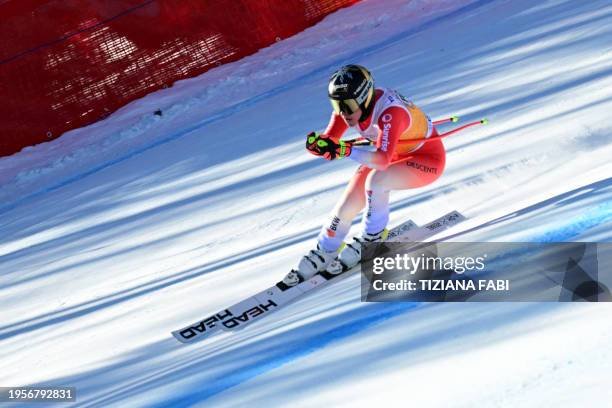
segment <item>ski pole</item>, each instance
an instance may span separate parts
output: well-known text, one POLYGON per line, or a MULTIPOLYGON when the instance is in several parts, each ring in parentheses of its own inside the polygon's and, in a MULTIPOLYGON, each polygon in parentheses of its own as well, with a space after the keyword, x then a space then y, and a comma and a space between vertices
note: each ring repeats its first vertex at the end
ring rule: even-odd
POLYGON ((449 118, 438 120, 433 122, 433 125, 437 125, 449 122, 457 122, 461 119, 458 116, 454 115, 449 118))
MULTIPOLYGON (((444 133, 440 135, 428 138, 415 139, 404 141, 399 141, 398 144, 405 144, 419 142, 428 142, 441 139, 451 135, 467 128, 481 124, 488 124, 488 119, 484 118, 484 119, 475 122, 469 123, 453 130, 444 133)), ((409 156, 403 157, 390 163, 391 165, 407 161, 413 158, 414 154, 409 156)))
POLYGON ((427 138, 414 139, 406 140, 399 141, 398 144, 410 144, 418 142, 422 142, 425 143, 444 138, 463 130, 470 127, 482 124, 488 124, 488 119, 485 118, 481 120, 469 123, 460 127, 444 133, 433 137, 427 138))
POLYGON ((409 155, 391 162, 389 165, 393 165, 399 163, 407 161, 416 156, 414 155, 409 155))

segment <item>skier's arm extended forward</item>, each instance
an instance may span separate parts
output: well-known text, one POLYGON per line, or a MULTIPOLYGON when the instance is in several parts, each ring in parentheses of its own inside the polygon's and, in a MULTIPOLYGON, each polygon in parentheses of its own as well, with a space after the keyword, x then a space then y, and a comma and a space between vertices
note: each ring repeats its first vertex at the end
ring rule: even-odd
POLYGON ((356 146, 352 147, 350 155, 348 157, 370 168, 380 170, 384 170, 390 165, 394 151, 401 135, 410 125, 410 119, 406 111, 398 107, 390 107, 379 116, 378 125, 381 130, 376 145, 376 151, 361 149, 356 146))
POLYGON ((345 120, 337 113, 333 112, 328 125, 326 129, 323 133, 324 136, 329 138, 333 140, 334 142, 338 143, 340 139, 349 127, 345 120))

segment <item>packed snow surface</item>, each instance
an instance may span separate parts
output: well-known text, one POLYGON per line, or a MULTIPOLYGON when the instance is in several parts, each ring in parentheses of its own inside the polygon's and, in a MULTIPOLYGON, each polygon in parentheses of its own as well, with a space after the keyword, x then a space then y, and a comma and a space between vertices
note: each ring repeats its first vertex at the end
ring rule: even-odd
POLYGON ((610 241, 612 237, 612 4, 606 0, 574 1, 372 0, 340 10, 313 27, 235 63, 225 65, 129 104, 103 121, 0 160, 0 386, 57 385, 77 387, 78 406, 299 406, 536 407, 605 406, 611 401, 612 333, 610 304, 523 303, 361 303, 357 275, 322 290, 237 333, 219 335, 192 345, 180 345, 169 333, 259 291, 281 278, 309 248, 357 164, 349 159, 327 163, 304 151, 304 134, 326 127, 331 108, 326 98, 327 77, 340 65, 360 62, 372 71, 378 85, 399 89, 435 119, 457 114, 466 122, 487 116, 491 123, 446 138, 447 167, 442 178, 426 188, 392 193, 392 225, 410 218, 421 225, 451 210, 459 210, 470 219, 437 238, 461 241, 610 241))

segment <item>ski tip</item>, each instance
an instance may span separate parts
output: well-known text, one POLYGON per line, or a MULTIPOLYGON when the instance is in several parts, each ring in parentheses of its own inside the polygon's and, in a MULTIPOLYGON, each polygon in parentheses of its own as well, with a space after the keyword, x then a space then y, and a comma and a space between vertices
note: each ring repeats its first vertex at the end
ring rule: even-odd
POLYGON ((489 123, 489 120, 487 118, 483 118, 480 122, 483 124, 485 124, 485 125, 489 123))
POLYGON ((461 119, 457 116, 453 116, 449 119, 452 120, 450 121, 454 123, 459 121, 461 119))

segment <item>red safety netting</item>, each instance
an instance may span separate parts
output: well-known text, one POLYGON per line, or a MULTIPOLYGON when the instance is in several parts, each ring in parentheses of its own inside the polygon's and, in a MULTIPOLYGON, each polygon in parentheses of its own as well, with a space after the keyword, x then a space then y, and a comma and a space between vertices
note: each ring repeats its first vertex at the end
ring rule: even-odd
POLYGON ((65 0, 0 0, 0 156, 11 154, 26 146, 40 143, 59 136, 65 131, 97 121, 129 102, 155 90, 172 85, 175 81, 200 74, 215 66, 239 59, 273 43, 303 30, 337 9, 354 3, 359 0, 65 0))

